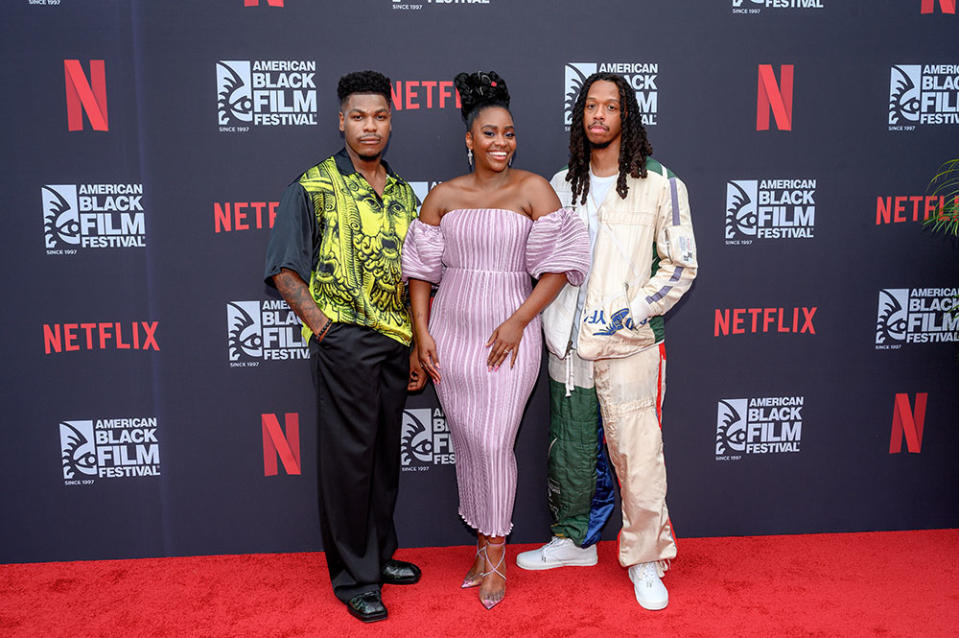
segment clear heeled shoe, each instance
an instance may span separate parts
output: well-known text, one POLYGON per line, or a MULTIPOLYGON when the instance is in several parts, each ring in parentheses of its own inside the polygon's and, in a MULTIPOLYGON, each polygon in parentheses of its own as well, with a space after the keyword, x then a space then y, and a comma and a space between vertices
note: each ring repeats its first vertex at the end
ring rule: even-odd
MULTIPOLYGON (((487 546, 483 548, 485 555, 485 562, 488 567, 490 563, 488 554, 485 550, 491 545, 495 547, 504 547, 496 565, 491 566, 487 571, 482 572, 481 576, 484 578, 489 575, 494 573, 502 578, 505 582, 507 578, 504 572, 500 571, 500 567, 504 565, 506 553, 505 548, 505 540, 499 543, 487 542, 487 546)), ((505 584, 504 588, 499 598, 494 599, 487 597, 481 589, 479 598, 481 603, 487 610, 491 609, 505 598, 505 584)))
MULTIPOLYGON (((469 571, 461 584, 461 588, 471 588, 479 586, 482 582, 485 573, 481 571, 474 574, 471 578, 469 571)), ((475 553, 475 557, 479 557, 482 556, 484 566, 488 560, 486 552, 486 544, 480 545, 478 540, 478 545, 475 553)), ((471 567, 470 572, 474 569, 471 567)))

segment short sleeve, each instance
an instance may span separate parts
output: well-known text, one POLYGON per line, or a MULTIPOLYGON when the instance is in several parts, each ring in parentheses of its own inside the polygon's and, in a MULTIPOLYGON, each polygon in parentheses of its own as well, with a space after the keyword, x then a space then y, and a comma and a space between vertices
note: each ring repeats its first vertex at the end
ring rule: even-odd
POLYGON ((544 273, 564 273, 570 284, 577 286, 582 284, 589 270, 590 262, 590 243, 587 229, 576 213, 567 208, 561 208, 534 221, 527 240, 526 263, 527 271, 534 277, 538 278, 544 273))
POLYGON ((437 284, 441 281, 443 268, 442 259, 445 247, 445 243, 441 227, 426 224, 415 218, 411 223, 406 236, 402 251, 402 277, 405 282, 412 278, 427 281, 437 284))
POLYGON ((267 248, 264 279, 268 285, 275 287, 272 278, 284 268, 295 271, 305 283, 309 283, 317 259, 318 251, 317 223, 313 204, 307 192, 297 181, 287 187, 281 198, 267 248))

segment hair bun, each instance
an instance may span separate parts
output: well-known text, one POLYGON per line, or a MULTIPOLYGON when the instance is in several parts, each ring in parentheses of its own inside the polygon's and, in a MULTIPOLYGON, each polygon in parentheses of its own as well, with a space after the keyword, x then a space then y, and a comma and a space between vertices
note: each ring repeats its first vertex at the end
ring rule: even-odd
POLYGON ((464 120, 468 117, 469 113, 479 106, 490 103, 501 104, 508 107, 510 102, 509 92, 505 81, 495 71, 460 73, 454 77, 454 84, 460 95, 461 101, 461 112, 464 120))

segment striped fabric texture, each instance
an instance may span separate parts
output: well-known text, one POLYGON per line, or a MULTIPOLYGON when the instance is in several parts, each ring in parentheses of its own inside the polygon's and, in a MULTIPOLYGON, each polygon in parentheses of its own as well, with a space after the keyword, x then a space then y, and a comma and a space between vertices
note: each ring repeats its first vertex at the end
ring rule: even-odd
POLYGON ((417 220, 412 223, 403 248, 403 276, 440 284, 432 306, 429 329, 436 343, 442 380, 435 388, 450 427, 455 454, 461 518, 483 534, 498 536, 509 534, 516 486, 516 463, 513 449, 522 414, 539 372, 542 341, 539 317, 527 324, 514 368, 507 361, 498 370, 487 370, 487 341, 495 329, 515 312, 532 291, 531 278, 550 272, 564 273, 574 286, 583 282, 589 265, 589 242, 585 225, 570 211, 564 208, 534 220, 516 212, 502 209, 459 209, 445 213, 439 226, 429 226, 417 220))

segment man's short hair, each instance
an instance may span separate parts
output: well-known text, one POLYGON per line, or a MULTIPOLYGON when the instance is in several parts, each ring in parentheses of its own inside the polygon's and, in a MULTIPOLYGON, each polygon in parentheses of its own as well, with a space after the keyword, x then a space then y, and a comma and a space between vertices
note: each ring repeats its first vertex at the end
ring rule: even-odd
POLYGON ((386 99, 388 105, 391 105, 391 83, 389 78, 380 73, 370 70, 348 73, 339 79, 337 93, 341 106, 351 94, 380 94, 386 99))

